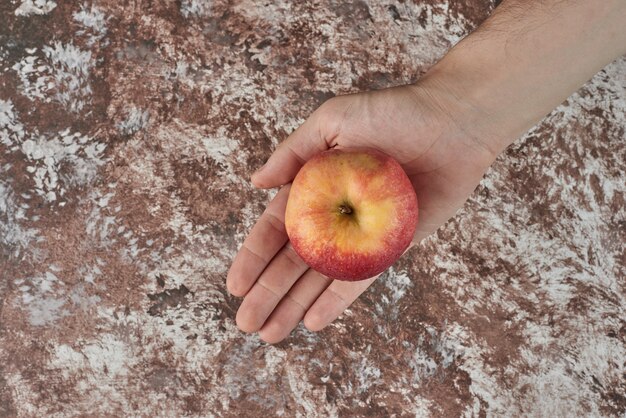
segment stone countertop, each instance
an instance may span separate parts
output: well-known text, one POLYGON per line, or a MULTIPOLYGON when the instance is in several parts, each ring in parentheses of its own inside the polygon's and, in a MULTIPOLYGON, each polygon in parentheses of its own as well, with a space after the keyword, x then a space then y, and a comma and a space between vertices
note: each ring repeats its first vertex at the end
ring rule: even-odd
POLYGON ((609 65, 498 159, 458 216, 402 259, 330 327, 316 335, 301 327, 283 343, 273 346, 238 331, 233 320, 239 301, 226 293, 224 281, 231 258, 273 193, 255 190, 247 179, 279 143, 326 99, 333 95, 412 82, 487 16, 495 5, 485 1, 279 1, 3 0, 0 9, 0 417, 69 416, 313 416, 618 416, 626 413, 626 211, 626 57, 609 65))

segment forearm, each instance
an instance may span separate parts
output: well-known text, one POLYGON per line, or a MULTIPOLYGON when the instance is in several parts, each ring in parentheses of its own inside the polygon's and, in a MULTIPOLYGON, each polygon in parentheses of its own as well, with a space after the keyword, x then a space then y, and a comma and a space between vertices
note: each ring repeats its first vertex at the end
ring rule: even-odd
POLYGON ((530 128, 607 64, 626 52, 626 0, 551 0, 519 1, 513 0, 504 2, 482 26, 452 49, 425 77, 424 82, 455 97, 458 107, 450 109, 452 119, 471 131, 495 155, 530 128))

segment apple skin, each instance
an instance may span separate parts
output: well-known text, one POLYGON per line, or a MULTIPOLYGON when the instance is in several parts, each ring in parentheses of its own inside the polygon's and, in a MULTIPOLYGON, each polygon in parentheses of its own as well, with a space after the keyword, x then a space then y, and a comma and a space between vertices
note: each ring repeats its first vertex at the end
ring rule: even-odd
POLYGON ((331 149, 318 154, 305 163, 296 176, 291 186, 285 214, 286 230, 294 250, 310 267, 332 279, 351 281, 363 280, 381 273, 394 263, 410 245, 416 229, 418 216, 418 202, 413 186, 401 166, 392 158, 378 151, 369 149, 331 149))

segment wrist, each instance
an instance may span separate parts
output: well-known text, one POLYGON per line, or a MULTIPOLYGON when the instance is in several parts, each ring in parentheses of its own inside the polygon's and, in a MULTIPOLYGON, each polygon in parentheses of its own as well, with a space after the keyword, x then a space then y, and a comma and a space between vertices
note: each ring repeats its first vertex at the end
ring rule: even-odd
POLYGON ((514 128, 506 126, 507 121, 501 117, 497 117, 485 107, 479 99, 482 90, 486 91, 489 87, 484 83, 473 82, 467 78, 467 70, 458 64, 453 65, 451 61, 440 62, 433 67, 416 83, 409 86, 416 94, 419 100, 427 102, 437 116, 438 123, 444 136, 454 139, 461 146, 474 151, 474 160, 484 169, 491 165, 500 153, 515 139, 514 128))
POLYGON ((464 155, 463 159, 456 163, 463 165, 464 172, 476 172, 482 175, 502 151, 501 147, 495 144, 499 141, 496 136, 486 135, 487 131, 483 125, 484 118, 480 116, 482 112, 459 98, 446 78, 434 73, 430 73, 415 83, 404 87, 411 91, 413 100, 419 109, 418 113, 422 115, 422 119, 427 120, 429 134, 437 138, 443 152, 453 151, 458 155, 464 155))
POLYGON ((418 83, 421 87, 433 92, 446 105, 448 115, 453 124, 486 151, 494 159, 516 139, 536 122, 532 116, 528 116, 508 104, 506 100, 515 101, 518 105, 525 99, 509 84, 502 78, 503 69, 496 64, 483 61, 477 62, 463 45, 459 45, 428 71, 418 83))
POLYGON ((626 50, 626 28, 623 24, 626 14, 626 3, 621 0, 578 2, 529 2, 522 15, 515 1, 504 1, 483 25, 458 44, 417 83, 420 89, 431 90, 443 102, 451 120, 495 157, 510 144, 538 122, 603 67, 626 50))

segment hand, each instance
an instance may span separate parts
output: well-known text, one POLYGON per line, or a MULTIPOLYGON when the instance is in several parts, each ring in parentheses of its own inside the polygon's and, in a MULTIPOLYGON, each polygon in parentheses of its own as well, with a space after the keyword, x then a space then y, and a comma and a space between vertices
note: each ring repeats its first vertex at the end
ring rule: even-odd
POLYGON ((245 296, 237 315, 237 324, 245 332, 257 332, 267 342, 279 342, 303 319, 306 327, 314 331, 322 329, 343 312, 375 279, 356 282, 332 281, 309 269, 290 247, 283 223, 290 182, 304 163, 315 154, 331 147, 369 147, 377 149, 397 159, 409 175, 418 197, 420 217, 414 243, 434 231, 455 213, 476 186, 484 172, 499 152, 561 102, 588 78, 613 59, 626 52, 626 2, 619 0, 592 0, 581 2, 505 0, 479 29, 459 43, 416 85, 334 98, 324 104, 276 150, 262 169, 253 175, 252 182, 263 189, 284 185, 256 224, 235 258, 227 277, 228 290, 235 296, 245 296))
POLYGON ((245 296, 236 317, 239 328, 246 332, 258 332, 263 340, 274 343, 284 339, 303 318, 305 326, 312 331, 320 330, 337 318, 376 278, 355 282, 332 281, 308 267, 290 246, 284 225, 284 214, 291 181, 305 162, 314 155, 329 148, 367 147, 379 150, 395 158, 404 168, 416 191, 419 204, 419 220, 414 242, 419 241, 434 231, 455 214, 476 186, 495 155, 458 126, 450 115, 455 111, 454 100, 422 83, 378 91, 337 97, 325 103, 275 151, 264 167, 253 175, 252 180, 256 186, 264 188, 283 186, 253 228, 233 262, 227 278, 227 288, 234 296, 245 296))

